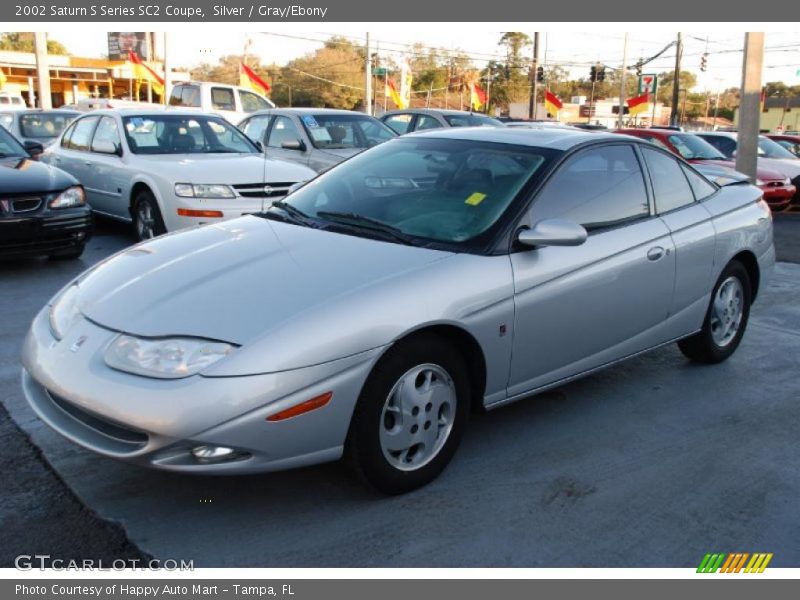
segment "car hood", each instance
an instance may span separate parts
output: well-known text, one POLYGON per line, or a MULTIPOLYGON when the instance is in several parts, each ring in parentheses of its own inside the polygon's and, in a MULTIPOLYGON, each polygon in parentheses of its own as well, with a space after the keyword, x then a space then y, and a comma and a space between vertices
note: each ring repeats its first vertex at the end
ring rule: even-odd
POLYGON ((156 337, 176 335, 201 337, 244 345, 291 319, 300 318, 368 287, 452 255, 447 252, 413 247, 276 222, 252 216, 164 236, 128 249, 102 263, 79 280, 80 291, 78 306, 86 317, 104 327, 146 337, 156 337))
POLYGON ((758 160, 758 164, 759 168, 764 168, 776 171, 785 175, 793 179, 799 175, 800 175, 800 160, 775 158, 759 157, 758 160))
MULTIPOLYGON (((785 179, 786 175, 773 167, 763 164, 764 158, 758 158, 757 178, 766 181, 773 181, 785 179)), ((728 169, 746 178, 747 176, 735 170, 735 161, 726 159, 697 159, 690 161, 697 166, 702 165, 715 166, 722 167, 724 173, 724 169, 728 169)), ((768 160, 777 160, 775 159, 765 159, 768 160)), ((708 171, 713 172, 710 168, 708 171)))
POLYGON ((240 154, 183 154, 179 155, 137 155, 137 159, 143 164, 152 164, 154 169, 164 175, 170 173, 176 182, 241 184, 245 183, 292 182, 306 181, 316 176, 314 171, 302 165, 275 159, 265 159, 263 155, 257 154, 244 155, 240 154))
POLYGON ((0 191, 5 194, 12 194, 36 192, 51 192, 60 191, 70 186, 79 183, 72 176, 57 168, 28 158, 18 158, 6 158, 0 160, 0 191))

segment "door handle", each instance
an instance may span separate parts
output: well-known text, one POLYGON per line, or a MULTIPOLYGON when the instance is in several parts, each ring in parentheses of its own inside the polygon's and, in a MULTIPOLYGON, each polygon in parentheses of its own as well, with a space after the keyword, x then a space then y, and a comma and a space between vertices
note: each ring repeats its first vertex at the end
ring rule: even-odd
POLYGON ((652 261, 656 261, 660 259, 665 253, 665 248, 658 246, 652 248, 648 250, 647 255, 648 260, 652 261))

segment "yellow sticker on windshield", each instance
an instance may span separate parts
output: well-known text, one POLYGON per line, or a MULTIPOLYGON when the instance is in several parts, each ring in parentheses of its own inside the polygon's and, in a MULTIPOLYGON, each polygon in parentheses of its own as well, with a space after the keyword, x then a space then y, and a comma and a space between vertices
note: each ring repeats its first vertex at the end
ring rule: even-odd
POLYGON ((465 203, 470 205, 475 206, 479 205, 487 196, 485 193, 475 192, 469 196, 465 201, 465 203))

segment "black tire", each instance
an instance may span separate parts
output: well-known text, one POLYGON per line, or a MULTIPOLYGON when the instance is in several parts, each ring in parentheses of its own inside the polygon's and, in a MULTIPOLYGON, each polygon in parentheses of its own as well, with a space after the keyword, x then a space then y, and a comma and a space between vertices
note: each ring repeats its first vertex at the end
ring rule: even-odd
MULTIPOLYGON (((470 389, 468 375, 462 357, 454 347, 438 336, 426 335, 398 343, 376 365, 366 381, 355 408, 346 444, 346 456, 358 475, 367 483, 381 492, 391 495, 402 494, 423 486, 437 477, 451 460, 460 442, 468 418, 470 402, 470 389), (409 470, 402 470, 390 462, 382 449, 380 437, 388 416, 383 414, 391 392, 404 376, 426 365, 441 369, 449 380, 434 373, 432 381, 439 385, 450 386, 455 393, 455 410, 446 413, 453 416, 449 434, 440 433, 434 446, 443 443, 436 453, 417 467, 409 466, 409 470)), ((427 403, 418 413, 405 412, 401 420, 408 419, 402 426, 412 431, 413 423, 427 431, 433 419, 427 403)), ((416 455, 424 458, 424 451, 416 455)), ((436 422, 443 417, 436 415, 436 422)), ((397 461, 405 460, 397 457, 397 461)))
POLYGON ((731 261, 723 271, 714 287, 701 331, 678 342, 678 346, 683 354, 693 361, 705 364, 714 364, 724 361, 734 353, 742 339, 749 319, 749 315, 752 298, 750 278, 745 267, 737 261, 731 261), (741 288, 741 317, 737 330, 730 340, 723 344, 718 343, 712 330, 719 321, 715 315, 714 304, 720 289, 731 277, 737 279, 741 288))
POLYGON ((49 256, 50 259, 59 260, 63 260, 78 259, 83 253, 85 249, 85 242, 66 250, 62 250, 51 253, 49 256))
POLYGON ((153 195, 149 190, 142 190, 136 195, 132 209, 132 215, 135 234, 138 240, 142 241, 148 239, 164 234, 166 230, 158 204, 153 195), (150 217, 146 218, 149 213, 150 217))

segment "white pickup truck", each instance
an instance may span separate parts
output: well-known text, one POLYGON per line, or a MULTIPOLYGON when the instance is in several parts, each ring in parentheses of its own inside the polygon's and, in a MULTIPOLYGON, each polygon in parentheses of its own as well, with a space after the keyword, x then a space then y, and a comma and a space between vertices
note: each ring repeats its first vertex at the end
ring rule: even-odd
POLYGON ((237 86, 214 82, 191 81, 176 83, 172 88, 169 100, 169 105, 184 110, 196 110, 221 116, 233 124, 237 124, 249 114, 256 111, 271 108, 275 108, 275 104, 267 98, 253 91, 237 86))

